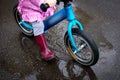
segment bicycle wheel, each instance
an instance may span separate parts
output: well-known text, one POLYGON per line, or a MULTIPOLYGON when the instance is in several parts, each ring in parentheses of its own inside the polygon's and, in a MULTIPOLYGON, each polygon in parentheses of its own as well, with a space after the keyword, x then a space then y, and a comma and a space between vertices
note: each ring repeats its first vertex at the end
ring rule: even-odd
POLYGON ((85 32, 80 30, 77 28, 73 28, 72 31, 72 36, 74 37, 76 44, 76 45, 78 49, 78 51, 76 52, 72 45, 68 36, 68 32, 65 33, 64 40, 65 45, 68 52, 76 61, 83 65, 87 66, 91 66, 97 63, 99 56, 99 52, 97 47, 95 43, 85 32))
MULTIPOLYGON (((33 30, 24 26, 23 24, 20 24, 20 21, 22 21, 21 15, 18 11, 17 9, 17 5, 13 8, 14 14, 14 16, 17 23, 20 28, 24 34, 28 36, 32 36, 33 34, 33 30)), ((31 24, 25 21, 27 24, 31 25, 31 24)))

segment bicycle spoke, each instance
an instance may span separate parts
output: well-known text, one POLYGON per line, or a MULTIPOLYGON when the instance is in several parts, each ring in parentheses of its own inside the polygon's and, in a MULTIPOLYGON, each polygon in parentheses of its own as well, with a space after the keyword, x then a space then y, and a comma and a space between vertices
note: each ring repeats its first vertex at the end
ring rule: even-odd
POLYGON ((82 50, 84 48, 86 48, 84 47, 88 45, 86 44, 85 43, 81 45, 78 49, 78 51, 82 50))

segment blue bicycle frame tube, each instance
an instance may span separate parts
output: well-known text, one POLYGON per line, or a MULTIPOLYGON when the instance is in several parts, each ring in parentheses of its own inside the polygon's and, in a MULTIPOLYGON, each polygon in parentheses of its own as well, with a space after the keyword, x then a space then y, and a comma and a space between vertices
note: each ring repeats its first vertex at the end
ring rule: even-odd
POLYGON ((63 9, 56 13, 52 16, 48 18, 48 19, 44 21, 45 29, 44 28, 45 31, 57 24, 63 20, 67 18, 67 16, 65 12, 65 8, 63 8, 63 9))

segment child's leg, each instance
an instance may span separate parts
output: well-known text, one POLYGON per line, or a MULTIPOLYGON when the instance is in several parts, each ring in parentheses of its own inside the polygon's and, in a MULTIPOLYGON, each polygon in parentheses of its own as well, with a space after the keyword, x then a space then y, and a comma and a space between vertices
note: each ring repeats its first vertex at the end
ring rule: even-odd
POLYGON ((32 23, 34 36, 37 36, 44 33, 44 26, 43 22, 34 22, 32 23))
POLYGON ((34 32, 35 39, 39 46, 41 50, 41 55, 45 60, 49 60, 53 58, 54 58, 55 54, 48 49, 50 48, 48 48, 44 34, 44 26, 43 22, 33 22, 32 24, 34 32))

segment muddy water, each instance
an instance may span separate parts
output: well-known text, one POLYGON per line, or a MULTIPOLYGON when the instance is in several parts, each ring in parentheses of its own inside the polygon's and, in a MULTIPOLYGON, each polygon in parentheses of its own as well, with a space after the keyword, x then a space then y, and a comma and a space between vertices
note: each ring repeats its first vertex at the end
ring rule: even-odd
MULTIPOLYGON (((24 52, 19 55, 8 56, 2 56, 6 59, 0 59, 4 61, 2 61, 0 70, 1 80, 96 80, 96 75, 95 75, 93 70, 89 67, 84 67, 79 64, 78 63, 74 61, 69 59, 70 60, 65 60, 60 58, 60 56, 57 58, 51 61, 47 62, 41 59, 40 54, 39 56, 39 51, 38 47, 35 43, 33 38, 32 37, 28 37, 22 34, 21 33, 19 37, 21 47, 23 51, 24 52), (7 60, 6 58, 7 57, 7 60)), ((62 51, 61 53, 63 54, 62 51)), ((60 55, 60 52, 59 53, 60 55)))

